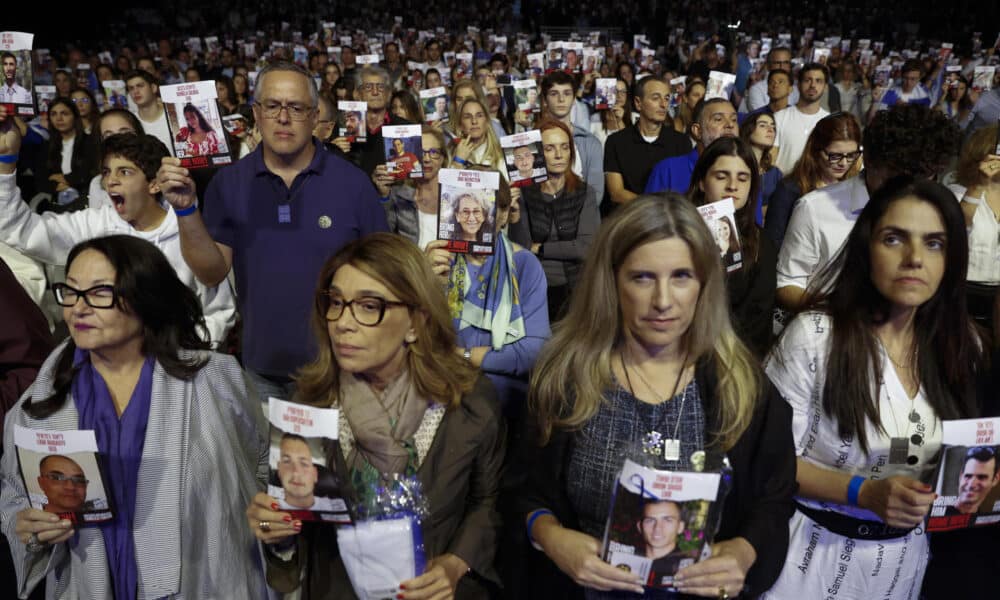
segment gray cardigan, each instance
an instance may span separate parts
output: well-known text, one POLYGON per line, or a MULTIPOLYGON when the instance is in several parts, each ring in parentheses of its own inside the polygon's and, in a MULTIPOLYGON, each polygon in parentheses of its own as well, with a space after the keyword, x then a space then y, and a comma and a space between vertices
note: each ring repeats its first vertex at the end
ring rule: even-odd
MULTIPOLYGON (((267 428, 259 401, 248 393, 242 371, 232 356, 209 353, 207 363, 190 382, 171 377, 156 363, 148 425, 138 477, 134 526, 139 600, 168 597, 180 599, 265 598, 267 593, 258 547, 246 521, 245 510, 255 493, 263 490, 268 464, 267 428)), ((65 342, 48 357, 35 382, 7 416, 4 428, 0 499, 1 527, 10 544, 21 599, 26 597, 45 577, 47 598, 111 599, 113 594, 103 538, 98 527, 78 527, 75 546, 64 542, 38 553, 29 553, 15 532, 16 513, 30 505, 19 471, 13 440, 13 425, 39 429, 69 430, 78 428, 78 414, 71 396, 56 413, 42 420, 32 419, 22 408, 27 396, 40 401, 52 393, 54 370, 65 342)))

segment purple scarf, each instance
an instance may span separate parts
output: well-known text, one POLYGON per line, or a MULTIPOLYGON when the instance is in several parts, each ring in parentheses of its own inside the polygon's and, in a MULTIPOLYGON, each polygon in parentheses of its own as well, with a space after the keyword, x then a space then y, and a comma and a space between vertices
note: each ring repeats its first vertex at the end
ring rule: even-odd
POLYGON ((114 520, 100 525, 106 549, 108 563, 114 586, 114 597, 118 600, 135 600, 137 593, 137 570, 132 532, 138 475, 146 433, 151 401, 154 361, 153 357, 147 357, 128 405, 119 418, 106 383, 89 361, 89 352, 77 349, 74 356, 74 365, 81 367, 72 382, 72 393, 79 416, 79 429, 94 430, 100 456, 103 462, 106 486, 112 498, 116 516, 114 520))

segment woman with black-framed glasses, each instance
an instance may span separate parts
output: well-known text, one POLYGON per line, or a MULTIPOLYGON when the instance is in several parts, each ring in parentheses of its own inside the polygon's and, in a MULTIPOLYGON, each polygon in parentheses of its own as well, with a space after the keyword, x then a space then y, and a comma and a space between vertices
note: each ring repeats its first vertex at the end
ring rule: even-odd
MULTIPOLYGON (((422 253, 409 241, 392 233, 376 233, 343 247, 322 269, 311 318, 318 345, 317 358, 297 373, 297 403, 341 409, 339 442, 329 460, 348 469, 342 479, 347 497, 364 503, 386 478, 394 474, 418 478, 431 513, 422 523, 423 542, 429 562, 423 575, 401 583, 399 596, 481 598, 497 580, 493 564, 498 523, 495 503, 504 451, 503 425, 493 385, 459 354, 445 296, 422 253)), ((246 512, 251 529, 264 544, 270 585, 281 593, 299 590, 302 598, 350 597, 351 583, 344 569, 335 537, 327 527, 304 525, 287 513, 271 509, 276 499, 259 492, 246 512)))
MULTIPOLYGON (((66 281, 52 286, 71 336, 49 356, 32 387, 6 418, 0 492, 0 521, 11 546, 20 595, 27 596, 43 578, 49 591, 60 590, 73 597, 135 599, 141 591, 159 597, 266 597, 266 584, 256 557, 255 542, 240 513, 265 480, 268 448, 260 402, 249 394, 242 371, 233 357, 209 352, 198 331, 205 329, 200 302, 153 243, 130 236, 116 235, 80 242, 68 253, 66 281), (14 425, 43 430, 93 430, 103 478, 115 513, 114 520, 92 527, 53 517, 52 513, 28 507, 28 492, 20 476, 13 434, 14 425)), ((74 472, 75 485, 87 479, 74 472)))
POLYGON ((845 180, 858 174, 862 167, 862 134, 859 122, 853 115, 840 112, 829 115, 818 122, 810 134, 802 154, 792 171, 778 184, 768 203, 768 210, 764 224, 764 230, 777 247, 781 246, 793 209, 800 198, 817 189, 845 180))

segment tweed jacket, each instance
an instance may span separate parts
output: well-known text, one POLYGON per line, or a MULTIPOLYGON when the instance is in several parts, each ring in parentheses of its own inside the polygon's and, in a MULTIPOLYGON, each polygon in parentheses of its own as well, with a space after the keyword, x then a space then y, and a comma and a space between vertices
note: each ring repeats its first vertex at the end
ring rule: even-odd
MULTIPOLYGON (((243 374, 234 357, 206 352, 207 364, 188 382, 169 376, 158 362, 154 368, 150 411, 137 484, 133 533, 138 580, 137 599, 171 598, 176 599, 266 598, 266 586, 258 548, 243 512, 266 481, 268 452, 267 431, 259 401, 248 394, 243 374)), ((22 410, 26 397, 38 402, 52 393, 54 371, 65 342, 48 357, 35 382, 5 419, 0 477, 0 520, 10 544, 21 598, 25 598, 45 577, 47 599, 110 599, 114 597, 103 536, 97 527, 80 527, 71 540, 31 554, 15 533, 16 514, 30 505, 19 471, 13 441, 13 425, 39 429, 69 430, 78 428, 78 414, 71 396, 54 414, 38 421, 22 410)))

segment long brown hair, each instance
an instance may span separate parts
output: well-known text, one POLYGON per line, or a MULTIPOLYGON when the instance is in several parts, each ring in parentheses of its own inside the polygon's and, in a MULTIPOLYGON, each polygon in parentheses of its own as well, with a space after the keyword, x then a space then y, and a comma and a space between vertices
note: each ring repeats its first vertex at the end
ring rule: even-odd
POLYGON ((581 279, 572 297, 566 318, 555 325, 552 337, 541 351, 531 377, 529 404, 541 427, 543 442, 547 442, 554 428, 573 430, 581 427, 595 415, 603 399, 603 394, 612 384, 611 359, 624 337, 616 275, 630 253, 642 245, 669 238, 679 238, 688 245, 701 289, 694 318, 682 341, 692 363, 708 357, 719 367, 717 431, 709 432, 724 449, 731 448, 749 425, 763 380, 757 361, 734 333, 730 318, 723 271, 716 242, 692 203, 678 193, 641 196, 615 212, 602 226, 588 253, 581 279))
MULTIPOLYGON (((849 113, 834 113, 820 120, 809 136, 800 159, 786 178, 797 185, 801 196, 815 190, 822 179, 824 159, 821 154, 830 144, 840 141, 852 141, 858 143, 858 150, 862 149, 862 133, 857 119, 849 113)), ((852 177, 860 171, 862 162, 859 157, 844 175, 844 179, 852 177)))
POLYGON ((455 352, 457 340, 443 291, 422 253, 413 243, 398 235, 380 232, 352 242, 340 250, 324 264, 319 278, 312 316, 312 327, 318 347, 317 358, 300 369, 295 377, 298 387, 296 401, 309 405, 327 407, 338 403, 340 368, 332 352, 326 316, 330 298, 322 293, 328 289, 335 273, 343 266, 350 265, 383 284, 403 302, 412 306, 413 325, 417 333, 417 340, 409 345, 406 360, 411 379, 418 392, 429 401, 443 402, 454 408, 459 405, 462 395, 474 387, 479 372, 455 352))

